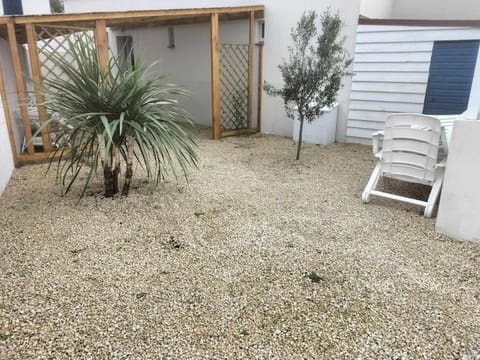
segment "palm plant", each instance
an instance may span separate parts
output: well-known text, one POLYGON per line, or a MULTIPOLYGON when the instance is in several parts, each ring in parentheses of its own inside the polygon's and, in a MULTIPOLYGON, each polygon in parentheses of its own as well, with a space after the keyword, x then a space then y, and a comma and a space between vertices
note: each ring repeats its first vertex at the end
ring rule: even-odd
POLYGON ((185 91, 173 85, 163 83, 163 77, 155 74, 149 67, 142 66, 120 71, 120 57, 111 56, 106 71, 100 67, 97 60, 97 52, 94 43, 79 38, 75 41, 69 40, 69 56, 52 54, 52 59, 62 74, 54 78, 45 79, 41 87, 47 99, 45 105, 50 113, 57 114, 44 124, 54 130, 56 121, 60 123, 56 143, 70 143, 69 149, 59 148, 54 151, 58 154, 57 178, 68 193, 84 166, 89 168, 81 196, 83 196, 99 167, 103 165, 103 174, 105 197, 112 197, 119 192, 119 179, 122 161, 126 164, 124 184, 122 190, 122 195, 128 195, 133 174, 133 166, 135 158, 146 170, 147 176, 158 182, 169 169, 175 174, 178 168, 187 177, 189 167, 197 165, 196 145, 193 138, 194 127, 189 114, 179 104, 175 98, 188 94, 185 91))

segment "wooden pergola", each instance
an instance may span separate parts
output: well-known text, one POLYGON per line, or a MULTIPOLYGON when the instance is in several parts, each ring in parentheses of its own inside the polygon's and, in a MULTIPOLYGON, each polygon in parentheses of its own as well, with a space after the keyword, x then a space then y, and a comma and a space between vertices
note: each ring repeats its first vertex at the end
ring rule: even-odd
MULTIPOLYGON (((15 165, 48 158, 52 152, 52 143, 47 129, 42 130, 43 151, 37 152, 31 142, 32 138, 31 122, 29 116, 27 91, 23 76, 24 72, 19 51, 19 46, 27 43, 32 80, 37 84, 42 83, 41 61, 39 57, 38 41, 53 36, 52 34, 41 30, 42 25, 54 28, 64 28, 68 27, 90 29, 94 33, 99 65, 104 68, 108 67, 109 51, 107 28, 140 28, 156 26, 168 26, 201 23, 210 23, 211 34, 210 39, 211 54, 212 136, 215 139, 240 133, 254 133, 260 131, 261 121, 261 108, 263 55, 262 44, 255 43, 255 20, 264 16, 264 6, 244 6, 236 7, 158 10, 114 12, 107 12, 22 16, 8 16, 0 17, 0 37, 7 39, 9 43, 17 90, 20 115, 24 130, 24 135, 27 145, 26 152, 17 154, 11 112, 12 105, 8 101, 8 92, 5 85, 3 69, 0 63, 0 89, 15 165), (244 129, 222 131, 221 120, 221 97, 219 21, 244 19, 249 21, 248 64, 248 127, 244 129), (254 87, 257 87, 257 127, 252 127, 254 87), (254 45, 258 45, 258 82, 254 85, 254 45)), ((40 124, 46 123, 48 116, 42 93, 35 91, 35 99, 40 124)))

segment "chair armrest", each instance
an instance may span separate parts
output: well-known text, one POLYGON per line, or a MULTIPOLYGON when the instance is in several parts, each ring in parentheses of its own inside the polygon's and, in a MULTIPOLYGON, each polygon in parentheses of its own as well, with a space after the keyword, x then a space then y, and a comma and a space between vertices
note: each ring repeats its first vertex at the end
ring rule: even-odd
POLYGON ((380 146, 380 141, 383 137, 384 136, 384 132, 382 131, 377 131, 372 134, 372 149, 375 156, 381 151, 380 146))
POLYGON ((444 168, 446 167, 447 159, 448 158, 445 158, 435 165, 436 168, 444 168))

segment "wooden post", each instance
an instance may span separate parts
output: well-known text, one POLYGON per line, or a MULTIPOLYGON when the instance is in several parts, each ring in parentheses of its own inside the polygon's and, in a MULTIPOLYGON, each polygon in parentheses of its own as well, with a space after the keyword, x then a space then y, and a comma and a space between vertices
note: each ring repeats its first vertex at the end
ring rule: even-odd
MULTIPOLYGON (((37 43, 35 37, 35 30, 33 24, 27 23, 26 26, 26 31, 32 75, 35 84, 35 95, 39 116, 40 125, 43 126, 48 119, 47 110, 45 106, 45 99, 42 93, 41 86, 42 77, 38 55, 37 43)), ((41 134, 45 152, 49 153, 52 149, 48 128, 42 128, 41 134)))
POLYGON ((95 36, 96 46, 98 61, 100 67, 103 71, 107 71, 108 67, 109 56, 108 51, 108 37, 106 27, 106 20, 96 20, 96 25, 95 36))
POLYGON ((257 105, 257 132, 261 132, 262 109, 263 89, 263 43, 259 43, 258 46, 258 82, 257 105))
POLYGON ((27 144, 27 150, 30 155, 34 154, 34 147, 32 141, 32 134, 28 111, 24 80, 23 79, 23 70, 21 64, 15 30, 15 25, 12 23, 8 23, 7 26, 8 35, 10 48, 15 75, 16 82, 18 95, 19 104, 24 130, 25 137, 27 144))
POLYGON ((252 129, 253 104, 253 94, 254 86, 253 82, 254 78, 253 72, 254 66, 253 61, 254 63, 254 52, 255 30, 255 21, 254 12, 252 11, 249 18, 249 35, 248 58, 248 111, 247 115, 248 129, 252 129))
POLYGON ((212 93, 212 127, 213 139, 216 140, 220 139, 221 135, 221 122, 220 99, 221 95, 220 82, 220 65, 219 42, 219 20, 218 13, 213 13, 211 16, 211 71, 212 93))
POLYGON ((18 162, 17 153, 14 134, 13 131, 11 115, 5 85, 1 63, 0 64, 0 95, 2 99, 2 103, 4 111, 6 122, 10 143, 11 150, 15 166, 18 166, 18 162))

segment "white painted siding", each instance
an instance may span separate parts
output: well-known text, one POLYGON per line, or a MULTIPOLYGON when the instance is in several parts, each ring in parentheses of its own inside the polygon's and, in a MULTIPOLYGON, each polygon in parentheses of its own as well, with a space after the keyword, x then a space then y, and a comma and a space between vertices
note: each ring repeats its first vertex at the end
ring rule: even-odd
MULTIPOLYGON (((358 27, 351 93, 347 126, 347 142, 356 142, 365 143, 370 141, 373 132, 383 129, 385 119, 389 114, 399 112, 422 112, 428 79, 432 49, 435 41, 458 40, 471 40, 480 39, 480 29, 459 28, 390 26, 362 25, 358 27)), ((473 88, 479 84, 474 83, 473 88)))

